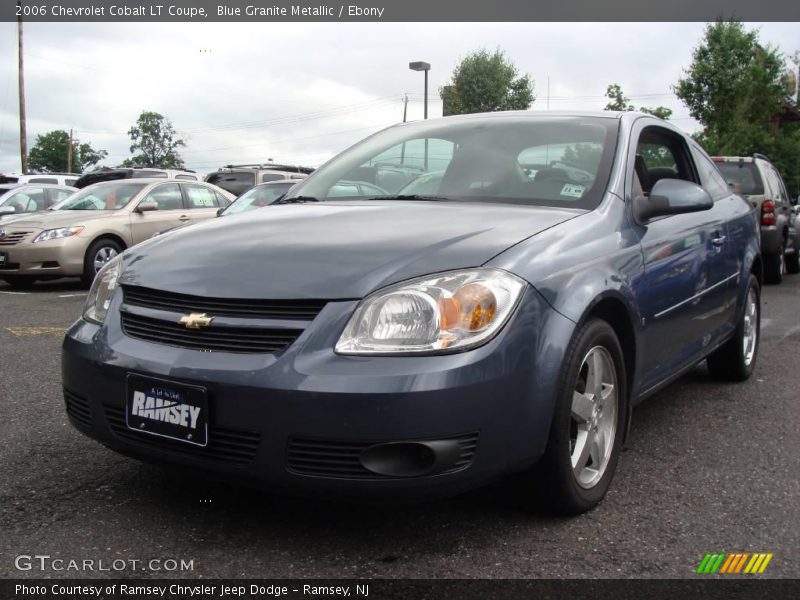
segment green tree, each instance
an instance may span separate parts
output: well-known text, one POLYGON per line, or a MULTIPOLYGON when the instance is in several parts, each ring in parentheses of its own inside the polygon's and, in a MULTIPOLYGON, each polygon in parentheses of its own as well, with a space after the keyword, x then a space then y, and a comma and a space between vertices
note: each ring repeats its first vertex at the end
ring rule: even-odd
POLYGON ((75 172, 79 173, 94 165, 107 156, 107 152, 103 150, 96 150, 86 143, 81 144, 77 140, 73 140, 72 149, 72 161, 71 168, 67 166, 69 139, 69 133, 64 130, 54 130, 37 136, 35 143, 31 149, 28 157, 29 169, 35 172, 75 172))
POLYGON ((131 153, 139 152, 123 162, 122 166, 131 167, 183 168, 184 164, 178 152, 178 148, 186 146, 184 140, 178 137, 171 122, 165 117, 157 112, 143 111, 134 126, 130 128, 128 134, 132 142, 130 148, 131 153))
POLYGON ((535 100, 532 80, 528 74, 520 76, 514 64, 498 49, 491 53, 483 49, 471 53, 456 66, 452 74, 450 83, 440 88, 439 92, 445 106, 447 114, 459 114, 513 110, 527 110, 535 100))
POLYGON ((629 99, 625 97, 620 85, 618 84, 611 84, 607 87, 606 96, 610 100, 607 104, 604 110, 609 111, 631 111, 635 110, 634 106, 630 103, 629 99))
MULTIPOLYGON (((624 94, 619 84, 612 84, 607 87, 606 96, 611 100, 607 104, 604 110, 611 111, 635 111, 635 107, 624 94)), ((648 107, 642 106, 638 111, 666 120, 668 120, 672 114, 672 110, 666 107, 661 106, 655 107, 648 107)))
POLYGON ((668 120, 671 116, 673 111, 666 107, 661 106, 655 107, 646 107, 642 106, 644 107, 640 107, 640 112, 648 114, 664 120, 668 120))
POLYGON ((709 152, 714 154, 747 155, 772 145, 774 137, 770 128, 771 122, 785 100, 785 68, 782 56, 775 48, 760 44, 757 30, 746 30, 740 21, 718 21, 707 25, 703 39, 693 52, 693 61, 675 87, 675 93, 689 108, 691 116, 698 120, 704 127, 700 140, 709 152))

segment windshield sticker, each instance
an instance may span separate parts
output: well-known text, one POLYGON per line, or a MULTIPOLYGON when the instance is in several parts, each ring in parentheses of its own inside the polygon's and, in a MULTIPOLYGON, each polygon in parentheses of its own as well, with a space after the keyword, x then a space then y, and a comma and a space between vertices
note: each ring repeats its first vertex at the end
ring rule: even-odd
POLYGON ((583 185, 567 184, 566 183, 560 192, 560 195, 565 196, 576 198, 581 198, 586 188, 583 185))

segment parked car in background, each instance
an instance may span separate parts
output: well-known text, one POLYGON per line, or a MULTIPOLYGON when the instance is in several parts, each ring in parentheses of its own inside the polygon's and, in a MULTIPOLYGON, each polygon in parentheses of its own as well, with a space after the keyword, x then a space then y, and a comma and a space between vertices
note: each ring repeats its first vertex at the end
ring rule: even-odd
POLYGON ((227 216, 240 213, 245 212, 270 205, 284 196, 291 188, 297 184, 297 180, 281 180, 260 184, 252 188, 237 198, 228 206, 219 210, 219 216, 227 216))
POLYGON ((79 190, 76 188, 62 185, 29 183, 27 184, 0 184, 0 221, 10 217, 45 210, 79 190))
POLYGON ((256 185, 272 181, 289 180, 301 180, 314 171, 313 168, 291 165, 274 164, 276 163, 269 163, 257 164, 227 165, 206 176, 205 181, 223 188, 237 196, 239 196, 256 185))
POLYGON ((0 174, 0 184, 21 183, 37 183, 52 184, 64 186, 73 186, 81 174, 69 173, 48 173, 44 174, 14 174, 4 175, 0 174))
POLYGON ((798 254, 800 250, 800 233, 790 227, 792 200, 789 195, 782 176, 766 156, 758 154, 748 157, 728 156, 712 157, 725 179, 736 191, 744 196, 757 210, 760 222, 761 246, 764 263, 764 280, 769 283, 780 283, 785 273, 797 273, 800 269, 798 254))
POLYGON ((157 178, 191 181, 202 181, 202 177, 194 171, 179 169, 141 168, 102 168, 83 175, 75 182, 75 187, 79 188, 83 188, 99 182, 126 179, 157 178))
POLYGON ((220 208, 228 205, 233 199, 229 193, 204 182, 150 179, 129 179, 95 184, 79 191, 57 205, 58 210, 34 214, 29 217, 13 221, 5 226, 0 223, 0 276, 13 286, 25 287, 40 279, 79 276, 88 284, 104 264, 127 248, 152 236, 156 231, 213 217, 220 208))
POLYGON ((66 413, 78 430, 122 454, 268 487, 312 494, 396 497, 453 494, 508 473, 527 473, 518 498, 572 514, 595 507, 610 486, 633 407, 705 359, 713 376, 740 381, 752 374, 758 351, 762 267, 754 208, 733 192, 696 141, 669 122, 639 113, 547 114, 525 111, 459 116, 402 124, 377 133, 339 155, 295 187, 276 206, 191 227, 149 240, 107 263, 91 287, 83 317, 66 333, 62 369, 66 413), (397 196, 350 185, 378 162, 400 163, 402 156, 421 170, 445 171, 432 195, 397 196), (552 166, 553 159, 584 156, 574 171, 552 166), (345 186, 352 195, 336 195, 345 186))

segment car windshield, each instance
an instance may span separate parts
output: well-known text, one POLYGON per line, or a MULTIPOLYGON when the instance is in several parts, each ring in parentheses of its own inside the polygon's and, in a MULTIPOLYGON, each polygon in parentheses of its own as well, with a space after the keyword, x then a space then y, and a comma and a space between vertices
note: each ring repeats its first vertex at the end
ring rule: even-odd
POLYGON ((610 117, 543 117, 515 115, 493 116, 477 118, 453 118, 398 126, 382 131, 339 155, 293 189, 289 196, 306 196, 322 200, 401 198, 510 203, 592 209, 599 204, 608 181, 618 133, 618 120, 610 117))
POLYGON ((133 197, 145 187, 148 183, 127 183, 101 184, 89 187, 71 196, 56 206, 58 210, 118 210, 127 205, 133 197))
POLYGON ((748 195, 759 195, 764 193, 764 188, 762 179, 754 162, 726 162, 716 162, 717 166, 728 184, 733 184, 737 193, 748 195))
POLYGON ((246 192, 238 198, 221 213, 221 217, 248 211, 272 204, 278 198, 283 195, 293 186, 298 182, 294 181, 287 181, 287 183, 263 185, 253 188, 246 192))

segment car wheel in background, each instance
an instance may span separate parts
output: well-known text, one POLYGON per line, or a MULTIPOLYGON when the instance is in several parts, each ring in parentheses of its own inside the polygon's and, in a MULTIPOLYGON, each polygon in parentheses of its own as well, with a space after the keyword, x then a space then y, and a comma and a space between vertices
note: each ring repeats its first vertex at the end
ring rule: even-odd
POLYGON ((581 327, 575 334, 567 352, 561 378, 561 391, 558 398, 545 455, 533 471, 534 478, 531 484, 539 505, 549 510, 563 514, 577 514, 592 509, 602 500, 610 485, 617 463, 624 433, 627 410, 627 391, 623 353, 616 334, 609 324, 594 318, 581 327))
POLYGON ((103 238, 94 242, 89 248, 85 256, 84 263, 84 272, 82 278, 83 282, 87 285, 91 284, 99 270, 109 261, 124 251, 119 243, 109 238, 103 238))
POLYGON ((786 271, 786 264, 784 251, 777 253, 779 254, 768 256, 764 256, 764 282, 772 284, 780 284, 786 271))
POLYGON ((756 277, 751 274, 748 283, 743 312, 732 338, 722 346, 708 356, 707 363, 711 374, 717 378, 730 381, 743 381, 750 377, 756 363, 760 334, 760 288, 756 277))
POLYGON ((3 278, 11 287, 19 289, 30 289, 37 280, 35 277, 33 277, 22 275, 10 275, 8 276, 4 276, 3 278))
POLYGON ((800 248, 794 248, 790 254, 785 254, 785 258, 786 272, 790 274, 795 274, 800 273, 800 248))

